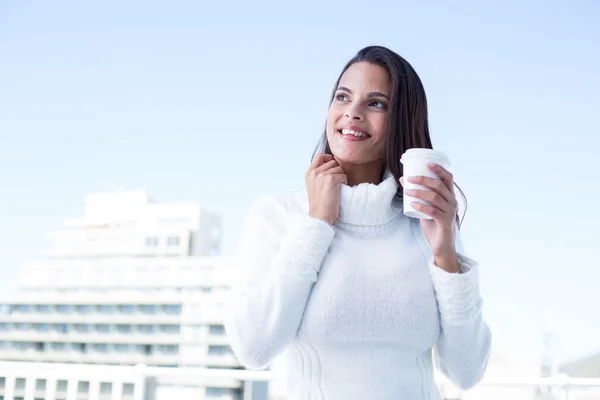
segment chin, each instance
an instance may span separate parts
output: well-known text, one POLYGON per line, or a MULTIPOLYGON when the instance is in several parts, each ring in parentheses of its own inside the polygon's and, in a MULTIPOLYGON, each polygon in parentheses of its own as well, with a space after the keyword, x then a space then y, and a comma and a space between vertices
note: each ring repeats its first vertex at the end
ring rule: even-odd
POLYGON ((355 165, 364 164, 369 162, 369 158, 359 155, 361 154, 346 154, 337 152, 333 152, 335 159, 339 162, 343 164, 351 164, 355 165))

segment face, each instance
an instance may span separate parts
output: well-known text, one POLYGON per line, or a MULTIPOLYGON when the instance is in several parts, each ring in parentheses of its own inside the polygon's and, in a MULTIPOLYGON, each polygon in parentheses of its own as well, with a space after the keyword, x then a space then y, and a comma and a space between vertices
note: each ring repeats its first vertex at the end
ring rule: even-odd
POLYGON ((383 159, 385 138, 387 133, 387 126, 388 108, 390 93, 390 83, 387 71, 381 66, 366 62, 355 63, 346 70, 342 76, 329 109, 327 121, 327 138, 333 154, 339 161, 349 164, 363 164, 372 163, 383 159))

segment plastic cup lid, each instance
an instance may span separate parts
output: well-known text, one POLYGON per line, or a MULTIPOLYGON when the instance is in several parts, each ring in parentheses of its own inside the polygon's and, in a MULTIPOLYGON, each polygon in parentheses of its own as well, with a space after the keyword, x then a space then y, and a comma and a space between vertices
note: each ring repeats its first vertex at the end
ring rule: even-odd
POLYGON ((425 158, 431 160, 436 161, 440 164, 450 164, 449 158, 447 156, 444 152, 437 150, 430 149, 424 148, 411 148, 406 151, 401 157, 400 162, 404 163, 406 159, 425 158))

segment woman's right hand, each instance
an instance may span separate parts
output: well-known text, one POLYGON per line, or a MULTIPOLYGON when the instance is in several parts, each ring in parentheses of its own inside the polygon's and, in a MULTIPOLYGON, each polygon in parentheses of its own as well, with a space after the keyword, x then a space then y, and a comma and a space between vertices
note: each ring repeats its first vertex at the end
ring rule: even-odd
POLYGON ((309 206, 309 216, 320 219, 331 225, 335 223, 339 215, 340 189, 340 184, 347 184, 347 178, 342 169, 332 155, 324 154, 318 154, 311 164, 305 175, 305 180, 308 194, 309 206))

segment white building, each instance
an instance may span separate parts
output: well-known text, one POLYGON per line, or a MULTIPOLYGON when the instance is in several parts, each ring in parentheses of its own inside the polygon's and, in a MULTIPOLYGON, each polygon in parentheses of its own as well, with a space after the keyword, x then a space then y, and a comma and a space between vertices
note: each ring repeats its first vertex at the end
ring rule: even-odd
MULTIPOLYGON (((149 367, 241 368, 227 343, 222 322, 222 312, 231 272, 231 261, 218 257, 221 231, 220 217, 203 209, 196 203, 157 203, 150 200, 143 191, 93 194, 87 198, 83 218, 65 220, 64 229, 51 233, 52 244, 49 259, 25 264, 21 274, 20 289, 16 295, 0 300, 0 360, 54 363, 72 363, 126 365, 144 364, 149 367)), ((208 379, 201 386, 203 397, 220 396, 225 399, 239 399, 243 390, 243 384, 208 379)), ((6 379, 0 376, 0 390, 6 390, 6 379)), ((25 384, 16 378, 19 385, 25 384)))

